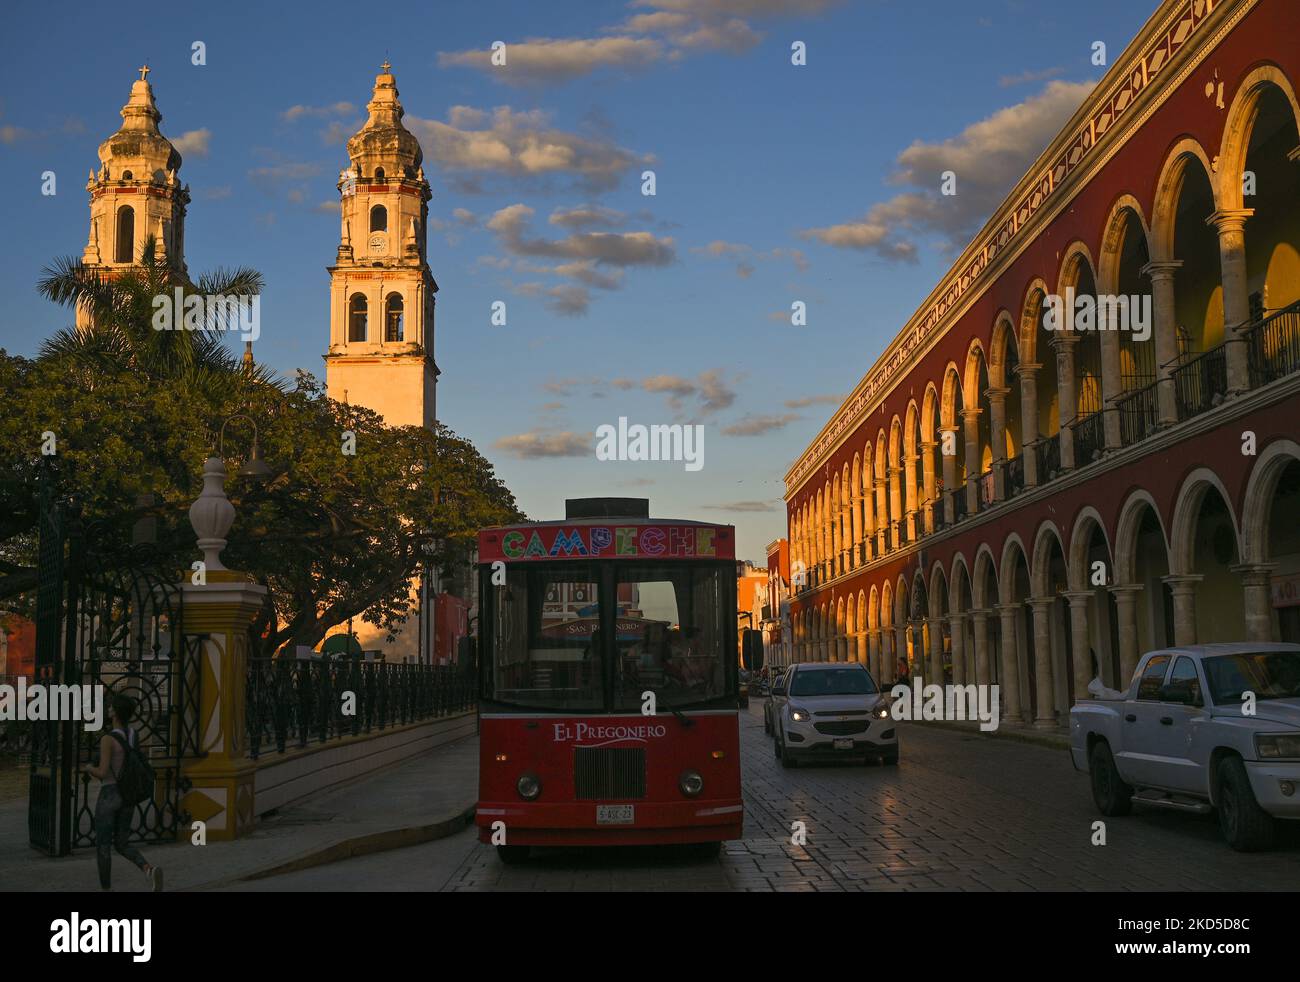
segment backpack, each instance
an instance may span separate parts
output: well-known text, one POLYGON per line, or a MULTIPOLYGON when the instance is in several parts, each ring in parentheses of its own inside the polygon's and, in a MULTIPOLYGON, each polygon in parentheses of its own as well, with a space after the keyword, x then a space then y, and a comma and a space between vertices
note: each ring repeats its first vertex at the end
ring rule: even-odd
POLYGON ((125 805, 134 806, 152 797, 155 783, 155 775, 152 767, 140 750, 137 743, 131 744, 116 730, 110 734, 124 749, 124 760, 120 771, 117 775, 117 785, 120 796, 125 805))

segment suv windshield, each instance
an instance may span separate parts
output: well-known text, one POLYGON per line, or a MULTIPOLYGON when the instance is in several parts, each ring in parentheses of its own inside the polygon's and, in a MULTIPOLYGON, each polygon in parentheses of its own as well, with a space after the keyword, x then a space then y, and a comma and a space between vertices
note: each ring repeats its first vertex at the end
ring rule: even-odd
POLYGON ((507 564, 505 584, 494 586, 485 575, 481 591, 487 657, 483 659, 483 698, 538 709, 586 711, 642 711, 648 694, 653 692, 658 713, 736 695, 735 635, 726 615, 734 604, 734 576, 727 565, 665 561, 660 563, 592 562, 507 564))
POLYGON ((789 696, 826 696, 872 694, 877 691, 868 671, 863 668, 846 668, 840 669, 824 669, 796 671, 788 692, 789 696))
POLYGON ((1300 696, 1300 651, 1268 651, 1215 656, 1203 658, 1203 666, 1213 702, 1217 704, 1240 702, 1245 692, 1253 692, 1258 700, 1288 698, 1300 696))

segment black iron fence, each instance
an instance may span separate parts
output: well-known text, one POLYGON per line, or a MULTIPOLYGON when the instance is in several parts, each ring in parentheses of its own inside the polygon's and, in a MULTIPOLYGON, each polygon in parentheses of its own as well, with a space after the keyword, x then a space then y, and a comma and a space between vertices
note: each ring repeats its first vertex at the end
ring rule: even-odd
POLYGON ((1022 454, 1011 458, 1006 463, 1006 492, 1009 497, 1023 491, 1026 485, 1024 457, 1022 454))
POLYGON ((1220 403, 1227 394, 1227 377, 1226 346, 1222 344, 1217 347, 1191 358, 1173 371, 1179 421, 1188 419, 1207 411, 1220 403))
POLYGON ((1043 484, 1057 477, 1061 473, 1060 432, 1049 437, 1041 438, 1035 447, 1038 483, 1043 484))
POLYGON ((1082 467, 1100 458, 1104 452, 1105 442, 1103 412, 1095 411, 1073 423, 1074 461, 1075 467, 1082 467))
POLYGON ((359 658, 319 659, 282 658, 250 660, 247 676, 246 720, 249 756, 256 760, 262 753, 302 747, 439 717, 474 708, 476 698, 474 678, 459 667, 365 662, 359 658))
POLYGON ((1155 431, 1159 424, 1158 390, 1157 383, 1153 382, 1144 387, 1125 394, 1115 402, 1119 413, 1120 423, 1121 441, 1124 446, 1129 446, 1139 442, 1155 431))
POLYGON ((1250 379, 1252 388, 1260 386, 1300 371, 1300 300, 1252 325, 1244 332, 1248 343, 1250 379))
POLYGON ((977 500, 978 506, 981 511, 991 507, 995 501, 995 481, 993 468, 988 469, 977 480, 977 500))

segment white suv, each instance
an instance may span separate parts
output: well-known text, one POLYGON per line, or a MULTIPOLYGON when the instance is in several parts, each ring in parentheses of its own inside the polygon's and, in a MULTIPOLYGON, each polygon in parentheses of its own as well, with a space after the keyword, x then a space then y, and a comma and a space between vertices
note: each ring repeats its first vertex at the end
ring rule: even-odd
POLYGON ((876 758, 885 764, 898 764, 899 753, 895 724, 890 715, 890 703, 886 694, 881 693, 866 667, 859 663, 840 662, 836 663, 804 663, 791 666, 784 679, 784 693, 779 705, 773 708, 775 753, 785 767, 795 767, 800 759, 863 757, 865 762, 876 758))

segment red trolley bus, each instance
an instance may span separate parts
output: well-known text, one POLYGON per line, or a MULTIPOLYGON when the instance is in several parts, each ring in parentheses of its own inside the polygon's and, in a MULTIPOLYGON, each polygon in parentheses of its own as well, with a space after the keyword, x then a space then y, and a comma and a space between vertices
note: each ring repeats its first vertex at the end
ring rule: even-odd
POLYGON ((480 532, 480 784, 476 820, 482 842, 496 844, 503 862, 523 860, 532 845, 639 845, 693 843, 715 855, 722 841, 741 837, 743 816, 739 761, 735 546, 734 527, 687 521, 650 519, 647 500, 598 498, 566 501, 566 520, 487 529, 480 532))

